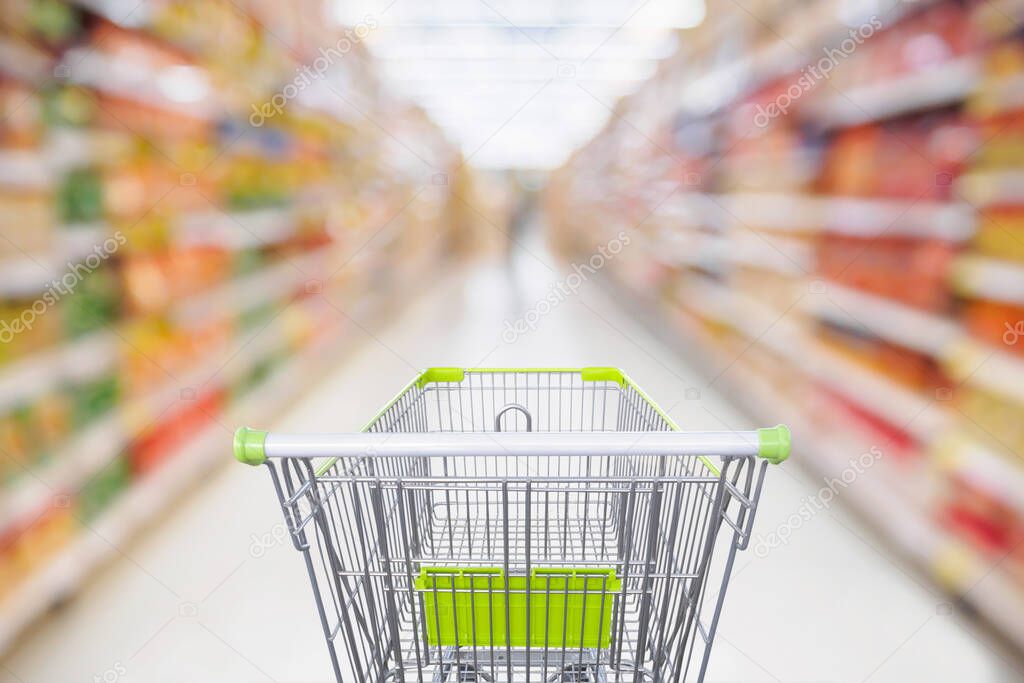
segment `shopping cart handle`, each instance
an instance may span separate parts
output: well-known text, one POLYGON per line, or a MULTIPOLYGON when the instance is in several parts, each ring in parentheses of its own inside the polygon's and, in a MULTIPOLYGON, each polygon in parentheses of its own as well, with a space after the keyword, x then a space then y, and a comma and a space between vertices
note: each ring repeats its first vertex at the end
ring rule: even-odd
POLYGON ((759 448, 757 454, 773 464, 780 464, 789 458, 791 450, 792 437, 788 426, 781 424, 774 427, 757 429, 759 448))
POLYGON ((302 434, 269 433, 244 427, 237 429, 234 438, 234 455, 239 461, 251 465, 263 464, 269 458, 373 457, 528 456, 636 455, 759 456, 777 465, 789 457, 792 436, 785 425, 753 431, 729 432, 451 432, 302 434))

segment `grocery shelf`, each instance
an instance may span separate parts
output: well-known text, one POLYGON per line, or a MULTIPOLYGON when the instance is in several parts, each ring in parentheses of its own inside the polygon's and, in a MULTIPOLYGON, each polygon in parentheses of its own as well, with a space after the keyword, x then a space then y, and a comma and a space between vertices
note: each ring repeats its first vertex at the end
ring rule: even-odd
POLYGON ((941 357, 962 334, 959 325, 951 319, 910 307, 890 299, 854 289, 827 280, 822 282, 824 293, 806 298, 808 310, 819 318, 826 319, 934 357, 941 357))
MULTIPOLYGON (((435 248, 477 221, 452 204, 448 187, 438 187, 377 233, 372 223, 400 214, 422 179, 421 172, 393 172, 393 141, 380 131, 403 129, 428 145, 436 172, 454 172, 458 153, 421 109, 387 91, 359 40, 349 39, 354 56, 331 66, 361 109, 359 119, 297 99, 265 129, 250 119, 250 103, 267 101, 316 55, 284 45, 332 45, 346 29, 329 21, 292 23, 317 7, 281 8, 275 4, 217 9, 215 28, 200 14, 142 3, 131 12, 97 0, 70 0, 71 9, 50 2, 41 13, 20 5, 0 34, 2 98, 19 113, 0 126, 0 183, 7 191, 4 215, 28 221, 6 232, 12 244, 0 251, 0 305, 6 325, 41 301, 59 307, 30 343, 27 335, 0 367, 0 439, 14 448, 4 465, 0 505, 0 579, 6 582, 0 620, 0 652, 26 623, 69 596, 120 542, 140 529, 225 452, 221 425, 213 424, 158 466, 169 440, 181 439, 210 406, 235 406, 212 421, 269 418, 319 375, 339 337, 314 342, 317 352, 300 352, 332 322, 358 309, 370 318, 391 305, 378 293, 399 283, 412 292, 442 255, 435 248), (66 304, 68 272, 80 279, 111 237, 122 243, 98 280, 66 304), (91 534, 70 521, 66 504, 99 518, 91 534), (109 328, 76 337, 94 313, 109 328), (244 394, 268 369, 280 367, 253 392, 244 394), (285 40, 264 28, 286 21, 285 40), (97 217, 95 223, 57 225, 74 217, 97 217), (375 241, 353 249, 352 240, 375 241)), ((459 167, 460 192, 474 194, 471 169, 459 167)))
POLYGON ((221 425, 270 420, 321 375, 339 335, 334 334, 313 343, 309 349, 276 370, 234 407, 176 450, 159 470, 151 473, 125 493, 97 520, 3 602, 3 612, 0 618, 0 653, 10 648, 21 631, 38 617, 70 595, 97 569, 117 554, 117 550, 160 514, 172 501, 185 492, 194 481, 220 463, 230 461, 230 430, 221 425))
POLYGON ((43 144, 37 147, 23 149, 13 148, 0 148, 0 186, 50 192, 55 188, 60 172, 76 167, 89 166, 97 160, 97 142, 85 131, 67 126, 54 129, 43 144))
POLYGON ((962 242, 974 235, 976 228, 976 218, 973 207, 963 202, 948 202, 915 200, 838 197, 828 197, 822 204, 824 225, 831 231, 863 237, 877 237, 882 235, 907 236, 962 242))
POLYGON ((228 212, 216 210, 186 213, 177 222, 176 241, 186 246, 214 246, 234 250, 272 246, 294 237, 299 226, 297 212, 291 207, 234 212, 228 212))
POLYGON ((727 323, 750 340, 766 346, 793 364, 794 369, 827 385, 836 392, 884 417, 892 425, 906 430, 926 444, 948 428, 950 417, 947 410, 937 402, 937 398, 924 396, 904 387, 878 372, 849 360, 800 330, 783 312, 770 310, 759 302, 734 290, 719 286, 690 284, 685 288, 694 294, 686 299, 688 307, 704 316, 727 323))
POLYGON ((99 331, 53 348, 43 350, 20 360, 15 361, 0 367, 0 411, 7 410, 24 401, 58 387, 61 383, 70 379, 82 379, 99 375, 114 364, 116 357, 116 335, 108 331, 99 331))
MULTIPOLYGON (((957 192, 973 205, 980 208, 995 204, 1008 205, 1019 205, 1024 203, 1024 169, 1010 168, 989 170, 975 170, 961 175, 958 179, 956 185, 957 192)), ((1024 78, 1022 78, 1022 87, 1024 87, 1024 78)))
POLYGON ((1024 403, 1024 359, 994 348, 986 344, 964 337, 951 346, 945 356, 946 366, 956 380, 982 387, 998 395, 1010 398, 1019 403, 1024 403))
MULTIPOLYGON (((906 473, 881 467, 842 490, 842 500, 883 535, 889 543, 951 595, 973 607, 1017 647, 1024 647, 1024 590, 999 564, 999 558, 987 558, 940 526, 931 514, 931 502, 921 496, 921 490, 910 490, 906 473)), ((825 427, 790 396, 767 383, 759 371, 727 356, 717 341, 708 337, 697 324, 698 317, 669 318, 676 333, 695 343, 689 346, 699 367, 740 366, 739 381, 726 373, 715 380, 730 389, 729 395, 752 416, 762 422, 774 422, 784 415, 799 445, 792 459, 825 478, 836 476, 850 464, 843 454, 849 451, 849 444, 863 442, 866 438, 831 424, 825 427)), ((630 299, 645 307, 650 307, 649 294, 630 291, 630 299)), ((1011 483, 1019 480, 1020 472, 1015 470, 1011 483)), ((664 316, 656 315, 651 320, 665 320, 664 316)), ((796 365, 793 369, 800 371, 806 366, 796 365)))
POLYGON ((969 296, 1016 304, 1024 304, 1024 264, 977 255, 969 254, 958 257, 954 265, 952 277, 954 285, 960 293, 969 296))
MULTIPOLYGON (((939 586, 952 596, 975 609, 1017 647, 1024 647, 1024 590, 999 564, 999 558, 987 558, 939 525, 931 516, 930 511, 912 504, 890 483, 870 476, 843 490, 843 501, 883 534, 890 543, 930 577, 939 586)), ((800 431, 800 438, 804 445, 801 452, 818 454, 830 452, 828 443, 818 434, 800 431)), ((827 470, 818 469, 813 458, 806 458, 808 466, 825 474, 827 470)))
MULTIPOLYGON (((849 35, 849 27, 839 20, 840 13, 825 3, 800 7, 801 22, 780 22, 794 33, 785 36, 773 30, 770 39, 750 52, 717 66, 680 88, 675 104, 677 109, 693 116, 703 116, 723 109, 772 80, 792 75, 806 64, 805 54, 841 44, 849 35)), ((886 8, 885 21, 891 25, 908 15, 936 4, 940 0, 917 0, 913 3, 899 2, 886 8)), ((773 19, 782 20, 789 14, 797 14, 791 10, 776 10, 773 19)), ((757 22, 768 27, 768 18, 759 12, 757 22)))
POLYGON ((12 149, 2 149, 0 153, 0 186, 29 190, 48 190, 52 187, 54 180, 49 163, 45 156, 38 151, 33 149, 18 150, 12 149))
POLYGON ((1020 436, 1015 420, 1024 401, 1024 332, 1017 313, 1024 302, 1024 267, 995 251, 1019 229, 1024 199, 1024 164, 1019 160, 1024 81, 1020 74, 1024 1, 963 2, 890 3, 870 39, 855 40, 856 20, 839 27, 835 3, 816 3, 761 23, 727 12, 698 29, 696 40, 616 107, 617 117, 557 173, 561 194, 551 200, 557 243, 567 259, 579 258, 602 234, 595 228, 608 215, 632 217, 654 210, 656 230, 643 229, 651 242, 612 267, 612 276, 657 311, 657 319, 694 347, 731 399, 772 421, 785 414, 820 474, 846 463, 830 459, 855 440, 873 443, 890 435, 893 458, 847 493, 853 505, 935 580, 973 606, 1024 651, 1024 583, 1019 556, 999 567, 991 549, 1018 535, 1024 515, 1024 462, 1015 452, 1020 436), (824 83, 804 80, 823 46, 837 46, 849 36, 858 46, 824 83), (645 137, 665 146, 665 155, 638 149, 634 131, 619 121, 643 121, 645 137), (682 194, 691 173, 716 194, 682 194), (681 193, 657 208, 666 180, 674 180, 681 193), (751 35, 731 47, 722 37, 739 35, 741 26, 751 35), (972 425, 971 411, 992 413, 984 425, 972 425), (615 179, 593 189, 595 170, 615 179), (833 17, 829 34, 813 12, 833 17), (843 278, 846 255, 860 263, 843 278), (904 154, 905 140, 920 153, 904 154))
POLYGON ((653 210, 652 217, 685 221, 685 225, 704 225, 710 227, 720 227, 729 219, 727 208, 721 201, 723 196, 696 192, 678 193, 659 203, 653 210))
MULTIPOLYGON (((941 528, 928 511, 897 485, 873 478, 844 489, 843 499, 944 588, 979 611, 1019 648, 1024 646, 1024 589, 998 566, 998 559, 986 558, 963 541, 941 528)), ((816 346, 809 338, 802 346, 773 345, 773 349, 799 357, 791 369, 826 382, 832 389, 861 404, 870 396, 870 408, 897 426, 903 426, 923 442, 942 447, 950 437, 954 422, 945 408, 835 354, 816 346)), ((801 416, 804 411, 773 388, 766 385, 756 369, 748 368, 730 394, 752 414, 770 422, 783 413, 802 445, 794 458, 825 476, 833 476, 849 463, 837 460, 830 466, 823 462, 831 454, 843 452, 848 443, 832 424, 822 437, 814 419, 801 416)), ((956 456, 971 464, 971 471, 983 472, 986 479, 1001 479, 999 490, 1007 490, 1010 501, 1020 501, 1024 485, 1020 485, 1024 472, 1011 461, 1004 459, 995 468, 991 459, 1001 457, 977 443, 967 442, 956 456)), ((717 348, 718 343, 702 334, 698 326, 675 320, 678 332, 699 343, 701 353, 717 361, 702 367, 728 366, 734 362, 717 348)), ((705 308, 714 311, 751 311, 751 303, 729 305, 730 291, 720 287, 705 308)), ((752 334, 764 317, 760 321, 735 326, 752 334)), ((722 374, 720 381, 728 385, 731 377, 722 374)), ((695 298, 704 300, 704 290, 695 298)), ((739 320, 734 312, 729 319, 739 320)))
POLYGON ((828 199, 796 194, 770 193, 736 193, 718 196, 721 203, 726 206, 732 217, 740 223, 761 230, 777 231, 787 233, 806 233, 821 230, 824 218, 824 206, 828 199))
POLYGON ((79 483, 85 481, 113 458, 130 440, 120 411, 115 411, 95 421, 73 437, 48 460, 47 464, 21 476, 16 483, 7 488, 0 499, 0 518, 3 522, 0 532, 7 530, 8 526, 31 520, 33 516, 50 507, 56 495, 65 495, 79 483))
POLYGON ((110 95, 129 100, 148 106, 198 119, 213 121, 223 110, 214 100, 216 90, 199 67, 180 65, 167 68, 160 72, 150 71, 145 63, 127 65, 123 59, 106 55, 97 49, 71 48, 65 54, 63 62, 69 66, 69 76, 72 82, 110 95))
MULTIPOLYGON (((76 490, 132 442, 139 432, 147 427, 153 416, 167 417, 174 409, 180 409, 204 390, 228 386, 284 347, 289 338, 283 323, 276 323, 260 330, 259 334, 248 339, 237 350, 232 342, 210 353, 194 368, 180 377, 167 382, 160 388, 143 396, 134 398, 100 419, 73 437, 49 459, 48 464, 29 475, 20 477, 19 483, 0 497, 0 518, 7 523, 17 523, 49 505, 55 492, 66 493, 76 490), (183 395, 183 390, 192 388, 192 393, 183 395)), ((324 309, 322 301, 300 304, 307 310, 324 309)))
MULTIPOLYGON (((81 378, 83 371, 94 376, 112 365, 116 356, 117 336, 114 332, 103 330, 51 349, 45 349, 0 367, 0 409, 7 408, 55 387, 69 378, 81 378)), ((253 274, 219 286, 213 290, 176 303, 171 310, 172 319, 194 324, 227 311, 239 313, 251 310, 286 292, 293 292, 305 283, 322 277, 321 267, 331 250, 327 246, 309 253, 287 259, 253 274)))
POLYGON ((1024 0, 987 0, 978 6, 977 10, 980 21, 993 33, 993 37, 1010 34, 1019 28, 1024 22, 1024 0))
POLYGON ((944 436, 936 446, 935 455, 941 467, 947 468, 957 471, 962 477, 980 483, 985 489, 993 492, 1000 498, 1024 510, 1024 459, 1004 447, 1000 449, 987 442, 987 437, 978 437, 961 430, 957 430, 944 436))
POLYGON ((14 298, 31 296, 43 292, 58 279, 71 270, 70 266, 91 254, 109 235, 110 227, 102 223, 65 225, 56 229, 56 244, 46 253, 35 254, 26 252, 13 254, 0 260, 0 298, 14 298))
MULTIPOLYGON (((725 296, 732 299, 730 309, 735 312, 734 319, 741 322, 738 328, 745 329, 748 337, 769 343, 803 373, 820 381, 848 399, 877 413, 894 426, 906 430, 921 441, 927 443, 946 428, 949 418, 948 411, 937 404, 935 398, 924 396, 903 386, 874 370, 852 361, 832 350, 810 335, 796 331, 791 321, 777 317, 777 312, 765 310, 760 303, 734 290, 723 290, 725 296), (777 327, 787 331, 777 336, 766 334, 766 330, 777 327)), ((826 295, 810 294, 806 297, 812 300, 826 295)))
POLYGON ((1021 109, 1024 105, 1024 76, 1015 73, 1014 75, 984 81, 979 91, 979 95, 984 107, 984 112, 988 114, 1009 112, 1021 109))
POLYGON ((824 230, 863 237, 894 236, 916 236, 961 243, 973 236, 976 229, 975 208, 964 202, 951 202, 774 193, 699 194, 691 193, 669 201, 657 209, 657 215, 668 218, 679 217, 714 225, 739 225, 753 230, 800 234, 824 230))
POLYGON ((0 72, 13 78, 36 86, 52 76, 52 58, 44 52, 32 46, 25 41, 5 35, 0 35, 0 72))
POLYGON ((775 272, 789 277, 800 278, 808 276, 813 270, 813 250, 800 240, 776 236, 768 237, 759 234, 743 239, 738 239, 722 247, 728 260, 735 265, 775 272))
POLYGON ((981 75, 980 64, 976 57, 969 56, 955 59, 939 67, 933 67, 916 73, 869 85, 848 89, 837 94, 830 94, 823 99, 809 104, 807 112, 811 121, 824 128, 848 127, 928 109, 956 104, 963 101, 974 89, 981 75))
POLYGON ((948 409, 942 405, 940 395, 930 396, 924 395, 903 386, 877 371, 849 360, 834 351, 819 346, 807 358, 803 368, 810 375, 826 384, 831 389, 878 415, 893 426, 911 434, 921 443, 927 444, 949 428, 952 419, 948 409))
POLYGON ((224 311, 231 311, 237 314, 253 310, 269 301, 267 293, 272 293, 271 297, 291 296, 306 283, 317 283, 318 288, 323 286, 324 266, 334 248, 326 245, 297 256, 287 256, 255 273, 231 281, 208 292, 198 294, 174 306, 170 318, 184 325, 198 325, 205 321, 222 316, 224 311))

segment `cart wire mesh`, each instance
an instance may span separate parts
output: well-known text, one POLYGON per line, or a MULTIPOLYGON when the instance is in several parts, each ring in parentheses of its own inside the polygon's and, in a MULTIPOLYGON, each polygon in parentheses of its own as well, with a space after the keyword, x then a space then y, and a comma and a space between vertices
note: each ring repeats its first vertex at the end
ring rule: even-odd
MULTIPOLYGON (((385 457, 370 447, 356 456, 333 457, 322 463, 308 456, 266 460, 295 546, 303 555, 337 681, 508 681, 703 681, 736 551, 747 547, 766 466, 754 456, 723 456, 715 463, 703 456, 661 454, 496 456, 484 455, 385 457)), ((490 370, 447 372, 429 369, 402 391, 363 431, 382 434, 445 432, 645 432, 677 430, 676 425, 624 375, 583 370, 490 370)))

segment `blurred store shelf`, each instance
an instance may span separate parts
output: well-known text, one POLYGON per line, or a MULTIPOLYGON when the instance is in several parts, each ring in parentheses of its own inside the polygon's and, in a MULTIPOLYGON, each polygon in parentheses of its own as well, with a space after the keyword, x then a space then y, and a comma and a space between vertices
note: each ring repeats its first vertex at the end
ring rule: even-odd
POLYGON ((804 446, 801 460, 816 473, 833 477, 860 448, 881 447, 886 453, 883 475, 848 487, 843 496, 937 583, 972 606, 1024 651, 1024 435, 1024 298, 1024 245, 1021 140, 1024 3, 963 3, 938 1, 886 4, 884 13, 839 21, 835 3, 814 1, 790 12, 773 5, 773 20, 758 21, 726 12, 706 24, 636 92, 623 100, 601 135, 576 153, 552 180, 552 241, 567 259, 578 262, 614 233, 609 223, 634 234, 640 247, 624 250, 603 272, 656 320, 669 321, 675 338, 700 357, 714 383, 761 420, 788 421, 804 446), (827 79, 814 79, 809 67, 828 54, 834 63, 827 79), (688 93, 666 105, 652 104, 672 92, 688 93), (781 56, 784 44, 808 47, 781 56))
MULTIPOLYGON (((11 646, 20 632, 42 614, 69 596, 96 570, 117 555, 117 550, 158 517, 176 497, 182 495, 203 475, 225 460, 225 439, 230 440, 230 430, 223 426, 258 420, 270 420, 322 374, 324 365, 337 355, 333 350, 342 337, 337 332, 313 343, 309 349, 279 368, 269 377, 253 388, 251 395, 183 444, 158 473, 142 480, 123 495, 73 541, 27 581, 5 602, 0 624, 0 652, 11 646)), ((97 426, 100 444, 89 444, 95 450, 82 453, 115 453, 122 447, 125 437, 116 419, 97 426)), ((97 462, 85 463, 79 456, 77 465, 62 473, 65 478, 86 476, 89 465, 96 466, 97 462)), ((48 477, 47 482, 59 481, 48 477)))
POLYGON ((18 298, 40 294, 52 287, 69 271, 69 266, 80 262, 92 252, 97 244, 102 243, 109 233, 109 227, 99 223, 59 226, 56 231, 55 244, 40 252, 34 253, 14 251, 5 256, 0 255, 0 298, 18 298))
POLYGON ((322 0, 247 3, 243 10, 229 2, 210 3, 202 12, 185 11, 189 3, 79 2, 46 2, 46 11, 32 12, 33 3, 10 3, 0 14, 0 349, 0 653, 13 644, 22 628, 71 594, 89 574, 229 451, 223 425, 275 414, 352 341, 340 319, 380 319, 403 292, 441 272, 484 214, 467 211, 476 193, 473 174, 424 111, 386 91, 359 41, 321 80, 340 88, 363 108, 357 118, 345 106, 302 96, 257 121, 252 116, 317 55, 310 46, 331 44, 344 27, 315 20, 327 10, 322 0), (400 129, 424 146, 417 154, 395 148, 389 129, 400 129))
POLYGON ((814 296, 807 299, 809 310, 818 317, 856 328, 862 334, 878 336, 904 347, 916 350, 931 356, 940 357, 949 352, 950 346, 961 337, 960 328, 953 319, 910 307, 892 300, 830 282, 822 282, 824 290, 821 296, 814 296))
POLYGON ((934 108, 958 103, 971 93, 980 76, 980 65, 975 57, 964 57, 943 65, 942 67, 839 92, 821 100, 811 106, 810 113, 814 121, 827 128, 848 127, 934 108))
POLYGON ((116 335, 106 331, 99 331, 49 350, 43 351, 0 367, 0 409, 5 411, 34 396, 53 389, 68 379, 82 376, 83 372, 89 374, 101 374, 116 362, 116 335))
POLYGON ((955 286, 965 295, 1009 303, 1024 304, 1024 264, 1017 262, 1000 260, 976 255, 967 255, 959 258, 955 264, 952 276, 955 286))

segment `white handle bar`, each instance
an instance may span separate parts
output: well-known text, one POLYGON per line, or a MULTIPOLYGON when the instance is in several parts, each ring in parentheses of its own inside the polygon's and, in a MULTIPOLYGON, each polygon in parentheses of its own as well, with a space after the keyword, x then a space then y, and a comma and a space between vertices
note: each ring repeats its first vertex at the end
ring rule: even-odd
POLYGON ((247 464, 262 464, 268 458, 297 457, 407 457, 412 455, 433 457, 456 456, 553 456, 594 455, 605 456, 646 454, 655 455, 674 455, 761 456, 775 463, 785 460, 790 450, 790 432, 783 424, 773 428, 736 432, 481 432, 354 433, 320 434, 269 433, 240 427, 235 435, 235 456, 247 464))

